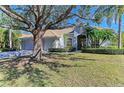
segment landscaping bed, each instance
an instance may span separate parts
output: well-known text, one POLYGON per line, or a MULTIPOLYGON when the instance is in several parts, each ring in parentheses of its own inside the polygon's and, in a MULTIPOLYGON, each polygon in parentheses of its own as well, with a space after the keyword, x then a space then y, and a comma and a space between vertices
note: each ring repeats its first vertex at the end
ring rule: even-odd
POLYGON ((81 51, 83 53, 92 53, 101 54, 105 54, 118 55, 123 55, 124 53, 124 49, 113 49, 105 48, 107 49, 99 48, 82 48, 81 51))
POLYGON ((18 57, 31 55, 32 53, 32 51, 28 50, 22 50, 20 51, 14 51, 2 52, 0 54, 0 59, 9 58, 18 57))

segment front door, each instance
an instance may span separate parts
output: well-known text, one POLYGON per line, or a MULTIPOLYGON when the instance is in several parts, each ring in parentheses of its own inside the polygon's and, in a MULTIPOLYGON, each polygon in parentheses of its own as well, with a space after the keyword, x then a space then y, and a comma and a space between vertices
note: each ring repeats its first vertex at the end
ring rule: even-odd
POLYGON ((80 50, 81 50, 82 46, 84 49, 86 46, 86 36, 84 35, 78 35, 77 40, 77 49, 80 50))

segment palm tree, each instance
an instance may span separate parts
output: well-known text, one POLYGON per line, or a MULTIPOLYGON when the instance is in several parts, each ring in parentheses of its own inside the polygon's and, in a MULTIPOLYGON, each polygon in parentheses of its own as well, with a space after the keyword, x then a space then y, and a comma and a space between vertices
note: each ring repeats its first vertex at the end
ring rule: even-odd
POLYGON ((122 38, 121 40, 122 36, 122 17, 124 10, 124 6, 99 6, 96 12, 96 15, 95 16, 97 20, 95 20, 99 22, 99 24, 102 20, 102 19, 106 17, 107 19, 107 24, 110 25, 112 25, 110 24, 114 21, 112 20, 115 20, 115 24, 118 20, 118 48, 121 49, 122 45, 122 40, 121 42, 122 38))
POLYGON ((118 28, 119 26, 118 31, 118 48, 121 49, 122 45, 122 15, 119 16, 119 19, 118 28))
POLYGON ((91 27, 93 28, 89 27, 86 27, 85 29, 87 33, 87 37, 89 38, 91 42, 90 41, 91 47, 95 48, 99 48, 101 45, 107 41, 112 41, 116 36, 116 34, 112 31, 114 30, 110 29, 105 28, 107 29, 98 28, 94 27, 95 28, 91 27))
POLYGON ((3 37, 4 45, 3 43, 5 49, 6 48, 11 48, 16 49, 14 48, 18 49, 20 46, 19 47, 20 43, 20 39, 18 38, 20 34, 21 33, 16 33, 16 30, 15 32, 10 30, 5 30, 3 33, 3 37))
POLYGON ((12 32, 13 31, 9 30, 9 42, 10 50, 12 47, 12 32))

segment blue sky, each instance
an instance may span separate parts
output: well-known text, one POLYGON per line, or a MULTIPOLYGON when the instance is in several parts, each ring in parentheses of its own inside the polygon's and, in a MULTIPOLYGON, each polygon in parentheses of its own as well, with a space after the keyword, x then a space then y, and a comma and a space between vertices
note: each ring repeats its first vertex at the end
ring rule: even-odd
MULTIPOLYGON (((98 26, 104 28, 111 28, 116 31, 118 31, 118 22, 117 24, 113 23, 112 24, 111 26, 108 26, 106 22, 106 19, 104 19, 101 24, 98 25, 98 24, 91 22, 90 23, 91 26, 98 26)), ((122 20, 122 31, 124 31, 124 15, 123 13, 122 20)), ((72 23, 76 22, 75 18, 70 19, 69 21, 67 22, 72 23)), ((79 6, 77 8, 73 10, 74 13, 78 12, 79 6)), ((94 9, 92 9, 91 12, 92 14, 94 11, 94 9)), ((14 7, 16 6, 11 6, 14 7)))
MULTIPOLYGON (((117 33, 118 29, 118 21, 116 24, 113 22, 110 27, 106 22, 106 19, 103 19, 103 20, 99 25, 90 21, 89 22, 90 25, 93 26, 98 26, 104 28, 110 28, 116 31, 117 33)), ((122 20, 122 30, 124 33, 124 15, 123 13, 122 20)), ((73 23, 77 21, 74 19, 71 19, 68 21, 73 23)), ((78 11, 79 7, 76 9, 72 11, 75 13, 78 11)), ((91 14, 95 13, 94 12, 94 9, 91 9, 91 14)), ((84 20, 83 22, 85 22, 84 20)))
MULTIPOLYGON (((116 24, 113 22, 110 27, 110 26, 106 23, 106 19, 103 19, 103 21, 99 25, 91 21, 88 21, 88 22, 91 26, 97 26, 102 28, 110 28, 114 30, 117 32, 118 31, 118 22, 116 24)), ((122 31, 124 32, 124 13, 122 17, 122 31)), ((68 20, 69 23, 75 23, 76 22, 76 18, 73 18, 68 20)), ((73 10, 74 13, 78 12, 79 7, 77 7, 76 9, 73 10)), ((94 11, 94 9, 91 10, 92 15, 94 11)), ((83 22, 85 22, 85 20, 83 22)), ((86 21, 87 22, 87 21, 86 21)), ((24 33, 25 33, 25 32, 24 33)))
MULTIPOLYGON (((108 26, 106 22, 106 20, 105 18, 99 26, 105 28, 103 27, 107 28, 111 28, 115 30, 116 31, 118 31, 118 21, 115 25, 114 21, 111 25, 112 26, 108 26)), ((124 15, 123 13, 122 20, 122 30, 124 33, 124 15)), ((92 22, 91 25, 94 25, 92 22)))

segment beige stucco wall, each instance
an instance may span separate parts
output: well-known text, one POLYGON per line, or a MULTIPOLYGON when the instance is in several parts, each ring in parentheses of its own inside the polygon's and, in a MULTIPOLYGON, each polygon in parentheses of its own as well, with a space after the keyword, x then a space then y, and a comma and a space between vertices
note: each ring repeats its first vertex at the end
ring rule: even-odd
MULTIPOLYGON (((62 35, 60 38, 54 37, 47 37, 43 38, 43 49, 44 51, 48 51, 49 48, 64 48, 64 39, 62 35)), ((33 38, 31 37, 29 38, 23 38, 22 41, 23 41, 22 44, 22 50, 32 50, 33 48, 33 38)))

